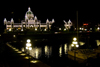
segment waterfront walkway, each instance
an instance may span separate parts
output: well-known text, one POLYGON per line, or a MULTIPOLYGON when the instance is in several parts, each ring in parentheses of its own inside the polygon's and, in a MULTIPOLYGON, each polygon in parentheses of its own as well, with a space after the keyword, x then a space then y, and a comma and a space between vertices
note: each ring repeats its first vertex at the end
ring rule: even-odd
MULTIPOLYGON (((51 67, 46 64, 38 60, 33 59, 36 60, 32 62, 34 63, 30 63, 29 62, 29 59, 25 59, 25 56, 21 56, 20 53, 18 53, 11 48, 9 47, 5 44, 0 44, 0 67, 29 67, 29 64, 30 64, 30 67, 51 67)), ((32 59, 31 58, 31 60, 32 60, 32 59)))

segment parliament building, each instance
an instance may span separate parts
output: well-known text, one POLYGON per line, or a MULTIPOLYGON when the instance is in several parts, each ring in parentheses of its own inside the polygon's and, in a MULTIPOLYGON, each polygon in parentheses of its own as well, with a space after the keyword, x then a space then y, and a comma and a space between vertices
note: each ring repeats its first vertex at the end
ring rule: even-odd
MULTIPOLYGON (((32 12, 30 7, 29 6, 28 10, 25 15, 25 20, 22 20, 21 23, 15 23, 13 18, 11 18, 11 21, 7 21, 6 17, 5 19, 4 17, 4 25, 6 26, 6 30, 7 32, 10 31, 16 31, 16 30, 20 31, 24 31, 26 29, 30 29, 34 31, 46 31, 51 29, 51 25, 56 21, 53 19, 50 21, 47 19, 45 23, 41 23, 41 21, 36 18, 38 17, 34 16, 33 12, 32 12)), ((72 26, 72 22, 69 20, 67 23, 64 19, 65 25, 64 24, 65 28, 66 29, 67 29, 71 27, 72 26)))

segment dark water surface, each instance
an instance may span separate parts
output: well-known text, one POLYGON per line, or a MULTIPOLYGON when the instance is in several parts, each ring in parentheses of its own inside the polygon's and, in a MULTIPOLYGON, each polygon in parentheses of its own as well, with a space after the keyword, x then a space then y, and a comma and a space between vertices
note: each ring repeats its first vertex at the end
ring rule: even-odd
MULTIPOLYGON (((10 41, 9 39, 9 43, 13 46, 17 48, 22 51, 27 52, 26 47, 26 40, 29 39, 31 40, 32 48, 32 50, 30 50, 30 55, 35 58, 40 60, 46 63, 52 67, 61 67, 74 66, 75 62, 67 57, 68 56, 67 51, 72 49, 70 46, 70 45, 72 42, 73 37, 77 35, 76 34, 72 35, 71 34, 69 35, 46 35, 42 36, 38 35, 34 36, 29 35, 27 36, 18 36, 12 40, 10 41)), ((92 49, 97 47, 97 43, 96 40, 100 40, 99 35, 98 33, 98 35, 90 34, 79 34, 79 41, 81 41, 85 43, 84 46, 80 46, 79 48, 87 48, 92 49)))

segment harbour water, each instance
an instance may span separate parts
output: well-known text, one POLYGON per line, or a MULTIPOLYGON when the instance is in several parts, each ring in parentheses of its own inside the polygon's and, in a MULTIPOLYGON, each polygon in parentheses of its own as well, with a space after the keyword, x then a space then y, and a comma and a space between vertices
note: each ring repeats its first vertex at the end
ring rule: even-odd
MULTIPOLYGON (((72 42, 73 39, 71 35, 70 39, 68 35, 66 39, 66 37, 64 38, 61 36, 62 37, 58 36, 60 37, 55 36, 57 37, 52 37, 50 38, 46 37, 46 36, 42 38, 41 36, 39 39, 39 36, 35 38, 34 36, 29 36, 31 37, 22 37, 18 38, 18 37, 14 39, 11 41, 9 39, 9 44, 10 44, 14 47, 20 50, 21 51, 28 53, 28 50, 26 48, 26 40, 29 39, 31 40, 32 48, 33 49, 29 51, 29 54, 36 59, 38 59, 44 62, 45 63, 46 63, 52 67, 58 66, 59 64, 59 67, 62 67, 71 66, 73 61, 72 60, 68 58, 68 54, 67 52, 68 50, 72 50, 72 47, 70 46, 72 42)), ((84 43, 84 44, 82 47, 80 44, 79 48, 84 48, 93 49, 97 47, 97 44, 100 44, 99 39, 100 41, 100 39, 97 35, 97 37, 94 36, 94 37, 88 35, 84 37, 85 36, 83 36, 79 38, 79 42, 84 43)))

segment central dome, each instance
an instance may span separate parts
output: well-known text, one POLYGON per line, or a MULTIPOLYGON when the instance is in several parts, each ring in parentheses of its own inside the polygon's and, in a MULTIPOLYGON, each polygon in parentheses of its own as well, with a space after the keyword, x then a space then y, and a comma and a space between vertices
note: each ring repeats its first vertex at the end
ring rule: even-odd
POLYGON ((25 15, 25 19, 31 19, 32 18, 33 20, 34 16, 34 15, 29 6, 28 10, 25 15))

